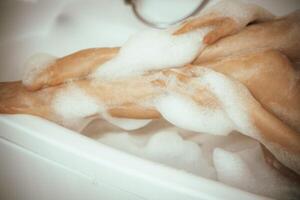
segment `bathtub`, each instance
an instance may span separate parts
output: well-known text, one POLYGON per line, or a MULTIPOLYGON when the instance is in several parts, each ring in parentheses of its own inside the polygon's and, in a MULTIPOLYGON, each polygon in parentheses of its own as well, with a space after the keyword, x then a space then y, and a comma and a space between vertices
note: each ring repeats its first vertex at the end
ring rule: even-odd
MULTIPOLYGON (((0 199, 10 200, 15 199, 31 200, 50 199, 155 199, 199 199, 203 200, 264 199, 268 198, 249 193, 217 182, 196 176, 192 174, 133 156, 100 143, 92 139, 38 117, 26 115, 0 115, 0 199)), ((147 27, 138 21, 134 16, 129 7, 124 5, 123 1, 96 0, 92 1, 60 0, 47 1, 32 0, 4 1, 0 3, 2 25, 0 36, 1 56, 0 81, 20 80, 23 71, 22 66, 27 57, 37 52, 47 52, 58 56, 62 56, 80 49, 98 46, 119 46, 131 35, 138 31, 147 27), (87 29, 93 26, 93 30, 87 29)), ((280 15, 285 14, 300 7, 298 0, 282 1, 269 0, 263 1, 256 0, 263 6, 280 15)))

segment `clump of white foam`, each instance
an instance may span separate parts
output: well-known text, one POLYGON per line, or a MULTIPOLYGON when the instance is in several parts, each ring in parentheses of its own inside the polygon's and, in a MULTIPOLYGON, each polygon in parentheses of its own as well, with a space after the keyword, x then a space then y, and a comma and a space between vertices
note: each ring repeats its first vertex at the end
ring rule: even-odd
POLYGON ((199 72, 201 75, 197 80, 201 86, 205 86, 213 93, 220 103, 222 107, 228 116, 235 125, 235 129, 245 134, 252 136, 257 135, 258 131, 253 123, 249 114, 252 104, 255 104, 256 102, 246 87, 240 83, 220 73, 214 71, 207 68, 198 68, 199 72))
POLYGON ((211 29, 207 28, 203 28, 203 29, 180 35, 174 36, 170 31, 156 30, 150 30, 144 31, 132 36, 121 48, 117 56, 98 67, 94 74, 91 76, 98 78, 106 79, 111 78, 118 78, 118 77, 142 74, 147 71, 151 70, 155 70, 173 67, 180 67, 193 61, 198 54, 205 46, 202 41, 204 36, 211 29))
POLYGON ((171 128, 167 129, 163 129, 155 133, 148 139, 136 137, 127 133, 111 134, 104 135, 104 136, 98 140, 101 142, 125 151, 138 156, 174 167, 178 169, 182 169, 195 174, 205 177, 215 179, 215 172, 213 168, 207 163, 202 154, 201 148, 196 144, 192 142, 183 140, 176 130, 177 129, 171 128))
POLYGON ((200 133, 194 134, 196 133, 187 136, 186 139, 187 139, 196 143, 200 145, 203 152, 203 154, 209 162, 211 164, 213 164, 213 160, 212 160, 214 148, 221 148, 225 150, 237 152, 250 148, 257 144, 257 142, 251 138, 233 131, 231 134, 225 136, 221 135, 199 134, 200 133))
POLYGON ((185 97, 174 92, 169 92, 167 87, 167 94, 159 97, 154 101, 154 105, 164 118, 176 126, 187 130, 222 135, 226 135, 232 131, 237 130, 248 135, 258 135, 255 127, 253 124, 249 115, 249 110, 251 105, 254 101, 252 96, 244 86, 222 74, 207 68, 198 67, 193 69, 193 71, 198 77, 188 84, 192 84, 200 88, 205 88, 213 94, 215 98, 214 100, 220 105, 215 108, 211 108, 206 105, 204 107, 199 103, 195 102, 189 97, 185 97))
POLYGON ((104 107, 92 97, 89 95, 83 90, 71 83, 68 87, 61 89, 61 91, 57 93, 57 94, 52 101, 52 105, 51 105, 54 111, 57 115, 61 117, 63 123, 70 125, 77 123, 85 118, 93 115, 104 110, 104 107))
POLYGON ((217 173, 218 180, 229 185, 251 192, 258 194, 264 195, 278 199, 298 199, 300 195, 299 186, 296 182, 291 181, 281 175, 272 168, 265 162, 261 148, 258 143, 256 145, 250 148, 237 152, 233 152, 224 150, 220 148, 215 148, 213 155, 213 160, 217 173))
POLYGON ((209 108, 204 106, 198 105, 193 101, 187 97, 174 93, 169 93, 159 98, 155 101, 155 105, 164 118, 176 126, 187 130, 212 134, 217 134, 226 135, 230 133, 234 128, 232 123, 223 110, 215 108, 209 108))
POLYGON ((23 77, 22 82, 24 85, 31 85, 32 83, 41 72, 50 65, 54 64, 56 61, 57 57, 53 56, 49 54, 43 53, 39 53, 32 56, 26 61, 25 65, 25 69, 23 77))
POLYGON ((102 115, 103 119, 104 119, 110 123, 125 130, 135 130, 143 127, 150 123, 152 120, 133 119, 121 118, 113 117, 106 113, 103 113, 102 115))
POLYGON ((110 116, 106 111, 104 106, 97 100, 74 84, 70 83, 68 87, 61 89, 56 95, 52 101, 52 107, 55 113, 60 117, 62 122, 64 125, 77 130, 81 130, 85 126, 95 117, 99 117, 104 119, 110 123, 125 130, 133 130, 141 128, 148 124, 153 120, 144 120, 134 119, 118 118, 110 116))

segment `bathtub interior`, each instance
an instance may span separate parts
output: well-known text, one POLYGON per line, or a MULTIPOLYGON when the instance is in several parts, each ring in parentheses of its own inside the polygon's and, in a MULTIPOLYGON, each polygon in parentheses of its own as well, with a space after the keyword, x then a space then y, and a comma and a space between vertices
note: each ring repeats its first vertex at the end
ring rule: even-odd
MULTIPOLYGON (((274 172, 269 166, 265 165, 261 157, 261 149, 255 141, 239 134, 233 134, 228 137, 199 134, 195 136, 194 133, 174 128, 165 121, 155 121, 144 128, 136 131, 124 131, 104 121, 99 120, 93 122, 82 131, 82 135, 36 117, 20 115, 16 116, 1 116, 1 137, 7 140, 1 140, 1 154, 5 159, 9 154, 9 147, 15 145, 17 149, 30 150, 22 154, 11 155, 15 160, 33 163, 41 174, 45 174, 47 167, 60 168, 66 167, 69 171, 65 174, 57 171, 53 176, 59 176, 61 181, 71 179, 68 183, 72 182, 73 176, 68 174, 80 174, 75 182, 79 184, 71 188, 84 191, 75 193, 73 198, 88 195, 96 199, 100 196, 113 199, 124 193, 124 199, 138 199, 144 196, 160 198, 171 194, 186 195, 192 198, 200 197, 206 199, 213 198, 255 198, 259 199, 264 197, 248 193, 243 190, 270 197, 284 198, 290 194, 299 195, 296 190, 300 188, 274 172), (242 190, 236 189, 214 181, 218 180, 227 184, 238 187, 242 190), (94 183, 102 190, 97 190, 88 184, 94 183), (139 192, 134 188, 139 185, 143 186, 139 192), (213 188, 218 188, 219 194, 214 194, 213 188), (260 165, 252 165, 254 158, 260 165), (47 161, 39 162, 40 158, 47 158, 47 161), (218 165, 220 170, 216 171, 213 165, 218 165), (100 172, 96 169, 97 165, 102 167, 100 172), (42 163, 52 161, 51 165, 42 163), (31 156, 35 152, 40 156, 31 156), (118 175, 127 181, 118 179, 118 175), (97 161, 101 156, 101 163, 97 161), (159 195, 152 192, 159 191, 159 195), (76 149, 76 145, 81 149, 76 149), (217 151, 213 150, 218 147, 217 151)), ((80 0, 61 0, 45 1, 33 0, 13 1, 5 0, 0 2, 1 13, 0 52, 1 65, 0 70, 0 81, 20 80, 24 71, 23 65, 27 58, 37 52, 45 52, 60 57, 84 48, 120 46, 133 34, 141 30, 150 28, 141 23, 133 14, 130 7, 125 5, 123 1, 95 0, 84 1, 80 0)), ((300 7, 298 0, 290 0, 288 4, 280 1, 254 1, 280 16, 300 7)), ((11 175, 9 164, 14 165, 14 160, 10 159, 5 168, 9 171, 2 171, 1 176, 11 175)), ((30 168, 20 170, 21 164, 11 170, 24 172, 30 168)), ((51 172, 47 176, 43 176, 43 181, 51 180, 51 172)), ((53 182, 52 190, 59 191, 53 182)), ((31 179, 25 176, 24 180, 31 179)))

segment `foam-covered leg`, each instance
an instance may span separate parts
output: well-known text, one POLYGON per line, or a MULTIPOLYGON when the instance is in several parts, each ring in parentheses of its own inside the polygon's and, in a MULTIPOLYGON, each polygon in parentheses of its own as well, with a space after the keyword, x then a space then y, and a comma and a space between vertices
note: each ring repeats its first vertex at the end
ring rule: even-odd
POLYGON ((154 97, 160 92, 155 91, 151 81, 142 77, 137 77, 136 79, 132 79, 109 81, 94 81, 89 79, 74 81, 67 84, 63 84, 34 91, 28 91, 20 81, 0 84, 0 113, 5 114, 30 114, 39 116, 71 128, 77 128, 78 123, 87 119, 102 116, 98 114, 108 112, 110 115, 115 116, 113 111, 124 108, 127 115, 121 117, 134 118, 140 117, 150 119, 160 117, 159 113, 150 106, 139 105, 138 104, 154 97), (126 112, 126 110, 132 110, 132 112, 126 112), (149 110, 150 116, 148 114, 149 110))
POLYGON ((250 91, 255 98, 262 104, 265 109, 274 114, 280 119, 299 132, 300 132, 300 90, 299 73, 287 57, 280 52, 275 50, 268 50, 266 51, 250 53, 245 55, 237 55, 225 58, 216 62, 205 63, 205 67, 211 68, 221 73, 236 79, 243 83, 250 91))
MULTIPOLYGON (((82 120, 101 113, 106 112, 113 108, 122 107, 126 110, 126 105, 129 109, 136 108, 140 108, 130 112, 143 119, 150 117, 146 111, 151 109, 158 117, 160 112, 172 123, 177 126, 181 127, 180 120, 182 116, 182 109, 186 109, 185 120, 189 120, 188 112, 191 106, 192 110, 203 119, 207 118, 208 127, 203 123, 199 123, 194 127, 190 127, 189 123, 185 123, 185 129, 207 132, 214 134, 226 134, 231 130, 237 130, 244 134, 257 139, 267 146, 272 153, 282 162, 287 166, 299 173, 300 136, 285 124, 269 113, 253 98, 247 88, 237 81, 233 80, 222 74, 206 68, 200 68, 186 73, 181 70, 170 70, 162 72, 157 72, 142 76, 129 77, 119 80, 79 80, 72 83, 43 89, 36 92, 27 91, 21 83, 3 83, 0 88, 1 96, 1 113, 25 113, 37 115, 51 120, 67 126, 71 126, 82 120), (181 101, 176 101, 167 110, 156 104, 165 98, 174 93, 184 97, 181 101), (206 129, 224 121, 226 122, 223 130, 206 129), (215 112, 222 112, 222 115, 214 115, 215 112), (279 146, 279 150, 270 149, 279 146), (168 113, 172 113, 172 119, 170 118, 168 113), (277 145, 269 145, 269 142, 277 145), (190 105, 190 101, 195 102, 190 105), (283 155, 293 155, 289 157, 283 155)), ((124 117, 130 118, 133 116, 125 116, 124 117)), ((175 94, 174 98, 178 98, 175 94)))

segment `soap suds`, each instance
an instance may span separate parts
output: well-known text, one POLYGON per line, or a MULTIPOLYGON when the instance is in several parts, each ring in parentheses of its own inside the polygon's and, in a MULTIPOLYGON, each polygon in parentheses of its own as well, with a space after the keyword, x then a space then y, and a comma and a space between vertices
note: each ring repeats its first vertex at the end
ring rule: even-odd
POLYGON ((158 98, 155 102, 155 106, 166 120, 167 120, 178 127, 188 130, 192 131, 201 132, 212 134, 217 134, 226 135, 230 133, 234 128, 232 123, 223 111, 219 109, 214 109, 201 106, 197 104, 187 97, 182 96, 175 93, 170 93, 158 98))
POLYGON ((119 118, 113 117, 106 113, 104 113, 101 115, 103 119, 104 119, 110 123, 125 130, 135 130, 143 127, 150 123, 152 120, 133 119, 121 118, 119 118))
POLYGON ((195 174, 208 178, 215 179, 215 172, 213 167, 208 164, 203 157, 201 149, 198 145, 192 142, 183 140, 174 128, 166 128, 168 129, 163 129, 153 134, 149 139, 145 140, 145 138, 140 138, 136 136, 130 135, 128 133, 110 134, 105 135, 101 138, 98 141, 138 156, 144 158, 174 167, 178 169, 182 169, 195 174))
POLYGON ((145 126, 153 120, 145 120, 118 118, 110 116, 105 110, 105 106, 81 89, 74 84, 69 82, 69 86, 63 89, 57 93, 52 102, 52 106, 55 113, 60 117, 62 122, 64 125, 76 130, 84 128, 83 126, 87 125, 86 119, 92 116, 97 116, 104 119, 110 123, 125 130, 133 130, 138 129, 145 126))
POLYGON ((210 69, 198 67, 194 72, 198 71, 201 76, 198 78, 199 84, 203 85, 209 88, 212 93, 217 97, 219 101, 222 105, 224 110, 228 116, 235 125, 235 129, 247 135, 252 136, 258 136, 258 131, 252 122, 249 114, 252 104, 256 103, 256 102, 246 87, 240 83, 220 73, 218 73, 210 69))
MULTIPOLYGON (((226 135, 235 130, 239 131, 247 135, 253 136, 257 136, 258 132, 251 120, 249 114, 251 106, 255 101, 245 86, 235 81, 220 73, 216 72, 211 69, 199 67, 195 67, 191 70, 198 77, 193 79, 188 84, 185 89, 191 87, 205 88, 213 94, 216 99, 212 99, 220 104, 220 108, 211 108, 208 106, 203 106, 199 103, 195 102, 188 96, 179 95, 178 93, 169 91, 171 87, 166 86, 166 93, 154 100, 154 105, 164 118, 176 126, 187 130, 220 135, 226 135)), ((190 94, 191 97, 194 94, 190 94)))
POLYGON ((32 83, 40 73, 50 65, 54 64, 56 61, 57 57, 53 56, 49 54, 43 53, 39 53, 30 57, 26 62, 24 67, 25 69, 23 77, 22 82, 24 85, 31 85, 32 83))
POLYGON ((115 78, 140 74, 150 70, 155 70, 173 67, 180 67, 191 62, 205 46, 202 42, 204 35, 209 32, 210 28, 203 28, 203 29, 184 34, 177 36, 173 36, 171 32, 162 30, 148 30, 137 34, 131 37, 121 48, 117 56, 98 67, 92 77, 104 79, 115 78))
POLYGON ((104 109, 103 105, 102 105, 90 96, 83 90, 71 83, 70 84, 67 88, 61 89, 61 91, 57 93, 55 97, 52 102, 52 107, 56 114, 62 118, 62 122, 68 124, 74 122, 76 123, 78 120, 82 120, 86 117, 91 116, 98 113, 99 112, 103 111, 104 109))

